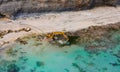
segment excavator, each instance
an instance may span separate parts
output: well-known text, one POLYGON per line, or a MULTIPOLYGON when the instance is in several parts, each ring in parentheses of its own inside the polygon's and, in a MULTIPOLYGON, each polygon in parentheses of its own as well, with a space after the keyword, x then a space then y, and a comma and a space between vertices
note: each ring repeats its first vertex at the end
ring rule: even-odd
POLYGON ((49 33, 45 36, 50 39, 51 39, 56 42, 60 44, 64 44, 68 43, 69 39, 67 35, 63 32, 53 32, 49 33))

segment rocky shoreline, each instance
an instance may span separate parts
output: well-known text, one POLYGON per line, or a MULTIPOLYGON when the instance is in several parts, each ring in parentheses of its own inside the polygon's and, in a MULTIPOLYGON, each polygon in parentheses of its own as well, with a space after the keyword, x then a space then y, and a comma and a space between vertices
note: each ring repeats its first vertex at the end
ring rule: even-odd
POLYGON ((108 37, 104 35, 108 35, 106 34, 112 31, 114 32, 115 31, 119 31, 120 29, 120 22, 117 22, 119 23, 105 25, 101 26, 91 26, 85 29, 79 30, 74 32, 70 32, 70 35, 68 32, 68 35, 73 36, 80 36, 80 38, 84 39, 84 37, 90 37, 94 39, 100 38, 101 40, 102 36, 106 37, 108 37))
MULTIPOLYGON (((87 44, 87 47, 85 48, 92 48, 96 47, 98 48, 102 46, 104 49, 105 45, 95 45, 95 46, 90 43, 95 42, 99 42, 106 43, 106 47, 107 45, 108 47, 111 42, 111 45, 118 43, 119 43, 118 39, 111 41, 110 42, 111 38, 109 40, 108 38, 113 34, 117 32, 119 36, 120 22, 120 7, 98 7, 96 8, 90 10, 80 11, 78 11, 74 12, 74 11, 58 13, 52 13, 42 14, 39 16, 34 16, 36 17, 30 16, 26 16, 28 15, 22 17, 15 20, 3 19, 5 20, 0 20, 0 46, 4 46, 8 44, 17 40, 20 40, 21 43, 22 41, 24 45, 24 41, 23 41, 18 38, 25 37, 26 35, 30 36, 34 34, 41 40, 41 36, 47 33, 52 32, 62 31, 66 32, 66 35, 69 36, 70 40, 69 39, 70 45, 78 43, 79 44, 87 44), (36 35, 41 34, 38 36, 36 35)), ((43 36, 42 36, 43 39, 45 37, 43 36)), ((4 47, 0 47, 1 48, 3 48, 4 47)))
POLYGON ((119 66, 120 68, 120 7, 114 7, 119 3, 116 1, 120 1, 120 0, 0 0, 0 17, 8 17, 6 18, 0 18, 0 72, 39 72, 58 72, 56 71, 63 72, 107 72, 113 72, 120 72, 119 66), (55 13, 39 14, 33 12, 50 11, 54 11, 73 10, 71 9, 77 10, 93 8, 95 6, 101 6, 104 5, 110 5, 107 7, 108 6, 103 7, 99 7, 89 10, 64 12, 60 13, 55 13), (25 13, 25 17, 24 15, 13 20, 16 16, 16 15, 20 13, 25 13), (27 15, 32 12, 33 15, 27 15), (43 4, 42 9, 41 7, 41 3, 43 4), (53 36, 49 35, 53 33, 53 36), (55 35, 54 34, 54 33, 59 33, 55 35), (113 7, 108 7, 111 6, 113 7), (78 9, 73 9, 76 8, 78 9))
MULTIPOLYGON (((119 38, 120 32, 120 22, 118 22, 118 23, 106 25, 100 26, 91 26, 88 28, 83 29, 72 32, 65 32, 65 33, 69 38, 69 40, 70 44, 68 45, 76 44, 81 45, 85 44, 86 48, 89 49, 95 49, 95 48, 97 49, 106 47, 110 48, 119 43, 120 43, 120 38, 119 40, 120 36, 119 38), (115 40, 114 35, 114 34, 118 35, 118 38, 117 35, 115 40), (95 42, 96 42, 96 44, 92 44, 95 42)), ((27 36, 20 37, 14 40, 15 41, 17 41, 21 43, 21 44, 25 44, 27 42, 24 40, 28 39, 27 40, 33 37, 34 38, 39 41, 41 41, 45 39, 46 35, 47 34, 30 34, 27 36)), ((4 34, 5 34, 9 33, 10 32, 15 32, 17 31, 15 31, 7 30, 9 31, 5 30, 7 31, 2 32, 0 34, 2 38, 3 33, 4 34)), ((3 46, 10 43, 10 41, 9 41, 2 43, 1 41, 1 46, 3 46)), ((25 31, 30 32, 29 31, 31 30, 29 29, 30 30, 26 29, 25 29, 25 31)), ((24 30, 20 30, 18 31, 17 32, 22 31, 24 31, 24 30)), ((48 41, 50 40, 45 40, 48 41)))

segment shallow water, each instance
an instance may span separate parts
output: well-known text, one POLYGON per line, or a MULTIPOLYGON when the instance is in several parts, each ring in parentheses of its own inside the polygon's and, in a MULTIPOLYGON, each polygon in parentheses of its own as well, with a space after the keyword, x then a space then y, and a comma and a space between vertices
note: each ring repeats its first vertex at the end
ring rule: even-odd
MULTIPOLYGON (((54 45, 52 45, 46 42, 41 42, 36 40, 32 38, 30 39, 29 39, 25 45, 23 44, 18 43, 18 42, 8 47, 6 50, 2 51, 1 50, 0 59, 0 72, 120 72, 120 47, 119 43, 114 46, 114 48, 109 48, 105 50, 101 49, 95 52, 91 52, 85 49, 85 46, 78 45, 74 45, 61 47, 54 45)), ((113 38, 118 40, 120 36, 118 35, 113 35, 113 38)))

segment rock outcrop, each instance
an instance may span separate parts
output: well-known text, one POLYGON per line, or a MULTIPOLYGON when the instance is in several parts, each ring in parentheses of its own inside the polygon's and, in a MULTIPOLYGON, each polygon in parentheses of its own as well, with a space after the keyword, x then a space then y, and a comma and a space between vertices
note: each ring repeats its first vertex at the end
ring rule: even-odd
MULTIPOLYGON (((89 45, 89 44, 92 45, 91 43, 95 43, 94 42, 98 43, 97 47, 100 46, 101 48, 100 43, 102 43, 107 46, 110 46, 108 47, 109 49, 111 45, 112 46, 116 45, 116 44, 120 43, 120 22, 116 23, 107 25, 99 26, 90 26, 89 28, 80 30, 73 32, 71 32, 65 33, 69 36, 78 36, 77 43, 89 45)), ((91 46, 92 47, 95 45, 91 46)))
POLYGON ((57 11, 74 10, 89 9, 95 7, 93 6, 106 5, 110 5, 115 6, 119 0, 0 0, 0 17, 5 17, 3 16, 10 18, 14 17, 15 16, 17 15, 15 14, 22 13, 29 13, 38 12, 42 12, 57 11))

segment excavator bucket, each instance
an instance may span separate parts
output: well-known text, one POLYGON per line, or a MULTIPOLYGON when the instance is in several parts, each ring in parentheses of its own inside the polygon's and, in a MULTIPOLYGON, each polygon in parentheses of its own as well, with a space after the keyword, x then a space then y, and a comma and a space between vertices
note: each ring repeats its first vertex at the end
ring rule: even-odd
POLYGON ((69 39, 67 35, 63 32, 51 32, 53 33, 49 33, 45 36, 47 36, 47 38, 51 39, 56 42, 60 44, 66 44, 67 43, 69 39))

